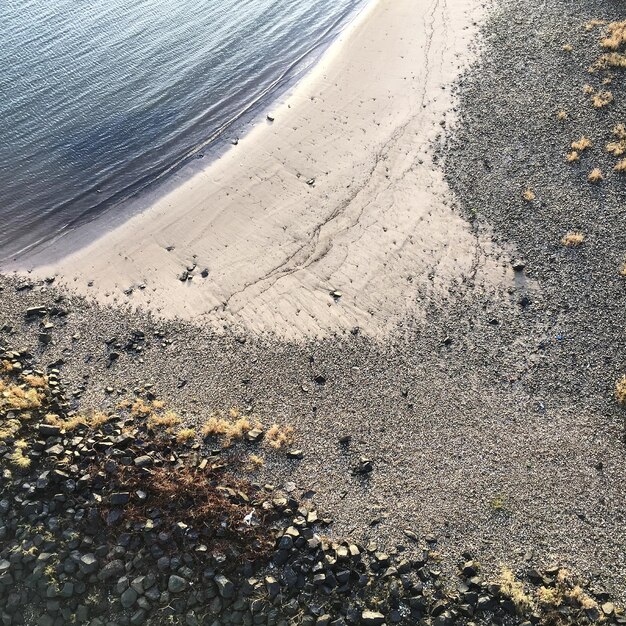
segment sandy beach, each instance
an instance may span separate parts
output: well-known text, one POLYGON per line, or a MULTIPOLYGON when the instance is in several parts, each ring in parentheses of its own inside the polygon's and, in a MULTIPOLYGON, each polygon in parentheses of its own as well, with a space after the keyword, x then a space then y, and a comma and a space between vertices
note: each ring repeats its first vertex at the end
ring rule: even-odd
MULTIPOLYGON (((25 414, 0 457, 16 471, 4 483, 24 500, 0 499, 0 511, 11 510, 9 540, 0 549, 0 601, 7 575, 32 576, 37 549, 53 552, 28 515, 48 525, 48 502, 60 507, 66 526, 83 532, 90 515, 120 523, 97 532, 86 567, 113 568, 118 577, 101 584, 102 596, 81 612, 101 626, 112 609, 122 623, 238 624, 249 623, 322 625, 565 626, 626 623, 626 455, 625 451, 626 383, 626 232, 623 227, 626 183, 615 148, 626 150, 624 76, 597 65, 608 23, 622 19, 623 7, 614 0, 558 0, 548 5, 502 0, 485 12, 472 0, 421 4, 414 0, 378 0, 356 19, 304 80, 225 155, 192 176, 181 173, 117 217, 106 216, 16 263, 0 277, 0 373, 19 410, 26 390, 48 402, 25 414), (274 507, 292 513, 251 593, 251 568, 227 572, 237 592, 220 578, 224 554, 207 556, 205 540, 185 526, 190 506, 174 511, 175 526, 123 480, 152 464, 188 478, 184 458, 204 471, 210 461, 265 490, 274 507), (260 434, 224 444, 206 427, 216 418, 258 420, 260 434), (58 467, 86 487, 59 498, 59 483, 45 483, 58 467), (290 430, 283 450, 266 444, 273 427, 290 430), (171 532, 147 533, 141 505, 171 532), (186 560, 163 558, 157 543, 169 548, 173 537, 186 560), (611 88, 613 101, 597 108, 592 96, 611 88), (141 578, 156 571, 150 596, 141 578), (63 396, 60 417, 48 415, 63 396), (583 136, 585 147, 569 158, 583 136)), ((57 589, 39 585, 39 610, 62 623, 61 610, 75 611, 86 592, 50 603, 57 589)), ((52 547, 72 559, 73 535, 60 525, 52 547)), ((12 600, 16 616, 32 590, 23 584, 12 600)), ((62 581, 75 581, 71 563, 59 563, 62 581)), ((626 28, 618 49, 626 55, 626 28)))
POLYGON ((149 309, 163 316, 192 319, 218 328, 225 324, 292 337, 358 327, 373 333, 396 324, 408 311, 420 315, 418 298, 442 298, 468 277, 490 290, 509 282, 498 251, 476 235, 453 209, 454 201, 441 174, 433 164, 432 145, 454 119, 451 85, 471 58, 470 46, 481 10, 473 0, 456 0, 449 3, 377 0, 371 3, 287 98, 268 113, 275 121, 263 120, 216 162, 179 184, 173 181, 141 202, 149 207, 112 229, 109 214, 18 264, 43 276, 53 275, 79 293, 96 297, 99 301, 149 309), (195 268, 189 281, 179 280, 186 268, 195 268))

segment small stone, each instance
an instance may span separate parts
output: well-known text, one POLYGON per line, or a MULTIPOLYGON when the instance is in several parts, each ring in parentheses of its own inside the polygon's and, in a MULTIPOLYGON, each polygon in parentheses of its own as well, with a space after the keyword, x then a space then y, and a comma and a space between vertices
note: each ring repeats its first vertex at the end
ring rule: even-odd
POLYGON ((232 582, 227 578, 219 573, 214 580, 218 588, 218 591, 221 597, 227 599, 232 598, 235 594, 235 588, 232 582))
POLYGON ((172 593, 179 593, 183 591, 187 588, 187 581, 183 578, 177 575, 171 575, 168 580, 168 591, 172 593))
POLYGON ((262 430, 258 428, 254 428, 246 433, 246 437, 247 441, 254 443, 258 442, 262 439, 264 434, 262 430))
POLYGON ((96 557, 93 553, 89 553, 84 555, 80 558, 79 565, 82 572, 86 574, 91 574, 97 570, 99 566, 96 557))
POLYGON ((98 575, 98 579, 102 581, 108 580, 112 578, 118 578, 125 572, 124 561, 117 559, 106 564, 101 570, 98 575))
POLYGON ((130 492, 118 492, 112 494, 110 501, 113 506, 119 506, 124 505, 128 503, 130 499, 130 492))
POLYGON ((385 621, 385 616, 381 613, 368 610, 364 610, 362 614, 361 619, 361 624, 364 626, 381 626, 385 621))
POLYGON ((47 306, 43 305, 36 306, 27 308, 26 313, 26 317, 33 317, 38 316, 43 317, 47 312, 47 306))
POLYGON ((138 599, 138 595, 136 591, 129 586, 120 596, 120 601, 123 607, 127 609, 133 606, 138 599))
POLYGON ((365 474, 369 473, 373 471, 373 462, 365 457, 361 457, 358 465, 355 469, 354 472, 358 474, 365 474))
POLYGON ((609 616, 613 614, 614 610, 614 604, 610 602, 605 602, 601 607, 603 613, 607 616, 609 616))
POLYGON ((38 425, 38 429, 39 433, 42 437, 52 437, 59 436, 61 431, 60 427, 42 423, 38 425))

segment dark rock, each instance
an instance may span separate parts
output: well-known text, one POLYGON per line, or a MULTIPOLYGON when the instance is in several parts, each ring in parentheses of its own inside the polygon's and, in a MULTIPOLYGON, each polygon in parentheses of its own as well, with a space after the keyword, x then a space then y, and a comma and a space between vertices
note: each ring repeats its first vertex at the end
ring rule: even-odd
POLYGON ((219 573, 214 579, 221 597, 227 599, 234 597, 235 593, 235 587, 233 583, 227 578, 219 573))
POLYGON ((86 574, 90 574, 95 572, 99 567, 99 565, 96 557, 94 553, 89 553, 82 556, 79 561, 79 566, 81 571, 86 574))
POLYGON ((120 601, 123 607, 127 609, 133 606, 136 602, 138 598, 138 595, 136 591, 129 586, 120 596, 120 601))
POLYGON ((130 500, 130 492, 116 492, 111 495, 110 501, 113 506, 119 506, 127 504, 130 500))
POLYGON ((40 423, 38 427, 39 434, 44 437, 55 437, 60 435, 61 431, 60 427, 48 424, 40 423))
POLYGON ((188 584, 185 579, 175 574, 169 576, 168 583, 168 591, 171 593, 180 593, 186 589, 188 584))

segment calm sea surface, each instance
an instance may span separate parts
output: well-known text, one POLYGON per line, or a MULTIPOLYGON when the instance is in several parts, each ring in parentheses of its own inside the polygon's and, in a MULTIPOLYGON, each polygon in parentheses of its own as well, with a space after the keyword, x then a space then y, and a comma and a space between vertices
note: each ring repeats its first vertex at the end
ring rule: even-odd
POLYGON ((6 259, 113 206, 200 154, 209 154, 219 142, 234 137, 247 120, 305 71, 366 0, 0 0, 0 259, 6 259))

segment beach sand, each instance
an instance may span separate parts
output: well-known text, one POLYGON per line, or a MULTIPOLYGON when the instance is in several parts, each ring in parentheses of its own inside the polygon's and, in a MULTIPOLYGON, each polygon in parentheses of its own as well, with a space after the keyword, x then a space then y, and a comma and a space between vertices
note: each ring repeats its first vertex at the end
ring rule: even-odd
POLYGON ((190 319, 218 328, 225 325, 295 337, 357 327, 374 334, 399 322, 408 312, 419 317, 421 300, 439 301, 467 278, 488 289, 506 285, 511 280, 498 250, 472 232, 471 225, 453 210, 454 201, 441 172, 433 162, 432 145, 454 118, 451 85, 471 57, 469 49, 481 11, 474 0, 422 3, 415 0, 379 0, 371 4, 328 50, 316 67, 284 101, 268 112, 275 121, 263 120, 223 156, 179 184, 152 192, 146 208, 112 229, 109 214, 19 262, 19 269, 34 269, 36 275, 56 275, 60 283, 100 301, 145 308, 163 316, 190 319), (192 280, 180 281, 180 275, 195 264, 192 280))

